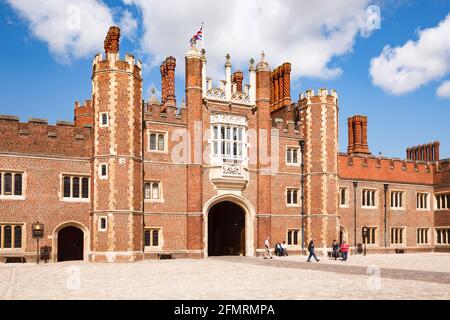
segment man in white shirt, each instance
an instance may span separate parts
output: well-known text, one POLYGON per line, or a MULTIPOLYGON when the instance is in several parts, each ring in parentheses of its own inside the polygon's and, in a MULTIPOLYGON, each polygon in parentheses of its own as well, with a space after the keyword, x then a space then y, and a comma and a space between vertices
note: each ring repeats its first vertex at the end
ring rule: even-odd
POLYGON ((265 254, 264 259, 267 259, 269 256, 271 260, 273 258, 270 251, 270 236, 268 236, 265 241, 265 254))
POLYGON ((284 240, 282 244, 281 243, 282 252, 282 256, 288 256, 287 252, 287 248, 286 243, 284 240))

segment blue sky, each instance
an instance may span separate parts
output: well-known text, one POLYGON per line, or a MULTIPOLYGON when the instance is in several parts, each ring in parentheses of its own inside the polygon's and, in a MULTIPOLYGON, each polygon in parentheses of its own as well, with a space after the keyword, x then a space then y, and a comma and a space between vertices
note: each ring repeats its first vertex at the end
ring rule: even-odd
MULTIPOLYGON (((341 151, 345 151, 347 146, 346 118, 355 114, 366 114, 369 120, 368 133, 369 146, 372 154, 404 158, 406 147, 438 140, 441 142, 441 158, 450 157, 450 97, 437 95, 437 89, 450 79, 450 48, 444 44, 428 49, 429 43, 450 42, 450 29, 438 26, 450 12, 450 0, 410 1, 393 2, 387 1, 375 2, 381 9, 381 28, 366 35, 356 34, 351 38, 337 30, 336 40, 324 38, 319 47, 328 46, 329 55, 320 60, 314 60, 322 53, 308 48, 314 37, 287 32, 282 37, 271 40, 271 35, 265 36, 264 41, 246 47, 239 38, 228 37, 220 38, 224 31, 215 22, 213 10, 206 10, 204 15, 183 13, 185 4, 177 4, 179 11, 162 5, 150 7, 138 0, 110 1, 84 0, 98 3, 109 10, 113 19, 130 27, 121 41, 121 53, 131 52, 144 61, 144 98, 148 99, 150 87, 154 85, 159 89, 159 69, 154 67, 166 56, 174 54, 178 59, 176 86, 178 102, 184 95, 184 82, 182 52, 187 50, 189 38, 198 28, 201 22, 205 20, 205 43, 212 74, 217 75, 224 61, 221 57, 230 52, 237 62, 235 66, 245 70, 245 62, 252 57, 258 59, 257 51, 264 49, 273 68, 285 58, 300 66, 295 72, 291 95, 296 99, 300 93, 309 88, 316 89, 324 87, 337 89, 340 98, 339 141, 341 151), (170 30, 156 18, 166 10, 180 15, 179 32, 170 30), (395 59, 386 58, 382 53, 384 47, 403 48, 408 41, 421 42, 411 50, 407 47, 395 53, 395 59), (403 79, 399 70, 412 70, 411 64, 418 63, 419 79, 414 79, 414 73, 403 79), (420 40, 419 30, 430 29, 437 30, 429 33, 432 40, 420 40), (374 72, 370 71, 371 60, 378 57, 381 64, 374 72), (435 64, 440 58, 444 71, 423 67, 435 64), (340 69, 334 76, 324 76, 328 70, 340 69), (276 48, 283 47, 283 41, 287 42, 285 51, 276 48), (129 13, 128 19, 123 19, 125 11, 129 13), (343 49, 338 48, 341 43, 346 43, 343 49), (430 57, 422 52, 432 52, 430 57)), ((74 43, 62 50, 54 49, 53 35, 58 33, 58 29, 39 29, 40 14, 27 7, 28 2, 9 0, 2 0, 0 6, 0 114, 13 114, 25 121, 30 117, 47 118, 51 124, 59 120, 73 120, 73 101, 89 99, 91 94, 91 62, 94 50, 88 45, 74 43), (78 54, 66 53, 74 48, 85 50, 78 54)), ((233 26, 239 30, 258 28, 239 17, 233 21, 233 26)), ((302 29, 315 30, 324 26, 315 26, 310 22, 303 22, 302 29)), ((256 7, 244 9, 250 12, 260 12, 263 20, 265 11, 256 7)), ((343 8, 341 18, 346 19, 349 8, 343 8)), ((95 39, 104 39, 104 34, 99 32, 95 39)), ((361 10, 371 2, 362 1, 361 10)), ((96 40, 100 49, 104 43, 96 40)), ((285 26, 280 24, 280 30, 286 30, 285 26)), ((286 6, 294 12, 297 8, 286 6)), ((87 37, 86 44, 93 40, 87 37)), ((101 22, 108 23, 107 17, 101 22)))

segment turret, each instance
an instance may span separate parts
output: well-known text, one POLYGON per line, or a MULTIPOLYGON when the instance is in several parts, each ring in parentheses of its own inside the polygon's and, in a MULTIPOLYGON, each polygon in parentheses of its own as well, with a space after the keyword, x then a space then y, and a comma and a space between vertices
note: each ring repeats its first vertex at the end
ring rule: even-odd
POLYGON ((185 85, 186 91, 187 121, 187 130, 189 145, 187 160, 188 165, 187 170, 187 175, 188 179, 186 192, 187 196, 187 251, 199 251, 203 246, 202 232, 203 228, 202 218, 198 214, 202 209, 202 152, 203 130, 203 96, 202 83, 205 78, 202 74, 205 66, 206 60, 203 54, 193 46, 187 53, 185 57, 186 77, 186 81, 185 85))
POLYGON ((306 239, 314 238, 318 246, 325 248, 332 240, 337 238, 338 232, 338 197, 338 174, 337 170, 338 140, 338 97, 335 91, 330 92, 325 89, 320 89, 316 95, 312 89, 301 95, 299 103, 304 141, 305 197, 306 239))
POLYGON ((262 216, 258 218, 258 230, 259 237, 257 241, 257 245, 260 250, 264 248, 264 244, 265 236, 271 234, 271 219, 268 217, 264 217, 264 214, 271 211, 271 175, 267 174, 271 169, 271 152, 272 142, 271 131, 272 127, 270 113, 270 91, 271 73, 269 65, 265 60, 264 52, 262 52, 260 61, 256 67, 256 97, 258 136, 258 148, 256 168, 258 172, 257 187, 257 192, 258 196, 257 203, 257 214, 262 216))
POLYGON ((126 55, 124 61, 119 58, 119 49, 120 29, 116 27, 111 27, 105 40, 105 59, 100 53, 94 58, 92 80, 93 90, 94 132, 94 155, 92 163, 92 169, 93 177, 92 181, 91 230, 92 248, 90 257, 92 261, 106 262, 123 261, 135 261, 143 258, 142 219, 143 209, 141 200, 143 196, 142 166, 143 162, 142 147, 142 64, 131 55, 126 55))

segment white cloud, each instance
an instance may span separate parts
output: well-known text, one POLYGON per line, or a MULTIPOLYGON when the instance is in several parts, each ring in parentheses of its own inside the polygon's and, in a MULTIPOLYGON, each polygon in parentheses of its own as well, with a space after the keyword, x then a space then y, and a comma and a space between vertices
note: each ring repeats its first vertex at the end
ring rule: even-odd
POLYGON ((124 10, 122 14, 119 24, 121 31, 121 35, 126 37, 133 41, 136 39, 136 32, 138 27, 138 23, 131 12, 127 10, 124 10))
POLYGON ((437 95, 440 97, 445 98, 450 98, 450 80, 444 82, 438 87, 437 91, 437 95))
POLYGON ((68 62, 73 59, 89 56, 98 51, 103 47, 103 41, 109 27, 113 23, 113 19, 111 11, 102 1, 96 0, 7 0, 11 7, 15 9, 21 17, 27 21, 30 29, 34 36, 48 43, 50 52, 56 56, 59 61, 68 62))
POLYGON ((434 28, 429 28, 418 32, 418 41, 409 40, 402 46, 393 48, 386 46, 380 55, 371 60, 370 71, 373 84, 392 94, 399 95, 413 91, 431 81, 440 79, 450 73, 450 14, 434 28))
POLYGON ((269 0, 265 1, 251 0, 242 1, 236 0, 220 1, 192 0, 181 5, 180 1, 168 0, 123 0, 125 4, 138 6, 142 13, 144 34, 141 45, 144 52, 152 56, 151 64, 158 65, 167 55, 174 55, 181 65, 184 60, 184 55, 188 48, 190 38, 205 21, 205 46, 207 53, 209 75, 223 77, 223 68, 226 53, 231 53, 233 69, 247 71, 249 58, 259 59, 259 54, 263 49, 271 66, 275 67, 285 61, 291 61, 293 68, 293 77, 308 76, 323 78, 328 78, 340 75, 342 71, 338 66, 330 65, 331 58, 351 52, 356 38, 360 34, 367 35, 367 17, 366 8, 369 0, 337 0, 324 2, 313 0, 289 0, 285 1, 269 0))

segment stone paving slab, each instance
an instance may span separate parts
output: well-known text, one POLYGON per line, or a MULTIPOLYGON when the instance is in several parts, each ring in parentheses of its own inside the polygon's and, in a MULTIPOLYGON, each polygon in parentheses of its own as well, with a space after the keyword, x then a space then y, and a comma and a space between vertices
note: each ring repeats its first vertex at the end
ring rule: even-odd
MULTIPOLYGON (((377 265, 359 266, 344 263, 342 264, 338 264, 340 261, 333 264, 328 264, 312 262, 297 261, 280 258, 273 260, 263 260, 256 258, 235 257, 231 258, 222 258, 223 259, 231 262, 273 267, 295 268, 299 269, 321 271, 343 274, 360 275, 364 275, 370 272, 379 272, 380 276, 384 278, 400 279, 407 280, 412 280, 450 284, 450 272, 443 272, 402 269, 388 268, 381 268, 377 265)), ((326 258, 320 259, 319 257, 321 263, 326 258)))
MULTIPOLYGON (((301 299, 450 299, 450 285, 445 281, 424 281, 412 279, 413 272, 406 280, 404 275, 396 278, 385 277, 383 267, 380 274, 372 274, 362 273, 362 268, 357 272, 334 272, 320 269, 329 266, 336 261, 322 261, 316 264, 312 263, 305 267, 304 257, 277 258, 269 261, 258 258, 227 257, 196 260, 183 259, 158 261, 152 260, 126 264, 109 264, 74 262, 47 264, 0 264, 0 299, 106 299, 110 300, 123 299, 206 299, 243 299, 284 300, 301 299), (296 267, 286 266, 285 263, 297 263, 296 267)), ((445 263, 450 255, 446 254, 430 257, 418 254, 413 257, 408 257, 409 261, 425 259, 440 264, 445 263)), ((385 255, 376 259, 400 273, 404 271, 391 267, 401 263, 395 255, 385 255)), ((428 271, 428 261, 419 272, 428 271)), ((349 270, 356 266, 345 266, 349 270)), ((442 279, 447 279, 444 271, 442 279)))

